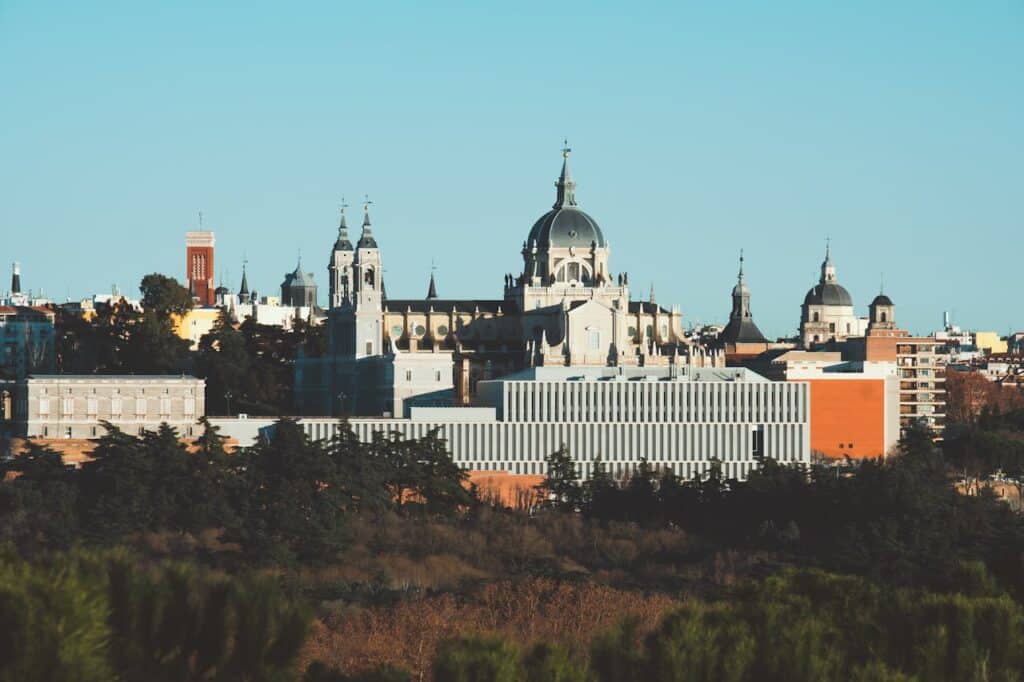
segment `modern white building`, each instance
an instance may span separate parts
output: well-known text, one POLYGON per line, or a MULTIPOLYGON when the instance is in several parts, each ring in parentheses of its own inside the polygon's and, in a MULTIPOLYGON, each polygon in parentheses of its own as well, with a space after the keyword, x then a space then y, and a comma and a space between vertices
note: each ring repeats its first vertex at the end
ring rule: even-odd
MULTIPOLYGON (((745 478, 765 457, 787 463, 810 463, 809 384, 798 382, 772 382, 749 370, 736 368, 700 368, 672 365, 663 367, 537 367, 491 380, 481 380, 472 407, 411 406, 409 419, 353 418, 349 423, 361 441, 370 441, 378 432, 413 439, 438 428, 456 463, 465 469, 539 475, 546 474, 545 458, 564 445, 578 463, 583 478, 589 476, 598 457, 613 474, 632 472, 643 458, 657 468, 668 468, 687 479, 710 468, 712 460, 719 460, 726 477, 745 478)), ((250 420, 214 420, 224 434, 246 445, 261 430, 250 420)), ((337 418, 303 418, 298 422, 314 440, 328 439, 342 427, 337 418)), ((273 427, 264 422, 264 435, 273 427)))
POLYGON ((138 435, 144 430, 155 430, 164 422, 176 428, 183 437, 198 436, 201 428, 197 422, 205 413, 204 380, 189 376, 97 375, 47 375, 28 377, 22 380, 0 383, 0 420, 8 435, 49 439, 87 439, 102 436, 104 431, 100 421, 108 421, 129 434, 138 435))

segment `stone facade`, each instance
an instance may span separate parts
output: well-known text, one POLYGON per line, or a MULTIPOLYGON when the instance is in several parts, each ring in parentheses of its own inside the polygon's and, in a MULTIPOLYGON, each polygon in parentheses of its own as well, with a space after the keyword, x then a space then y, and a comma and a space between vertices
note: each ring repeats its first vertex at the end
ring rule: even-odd
POLYGON ((200 432, 198 421, 205 413, 205 380, 187 376, 52 375, 48 376, 34 376, 0 385, 4 408, 0 413, 5 419, 5 429, 8 435, 49 439, 85 439, 99 437, 104 433, 100 420, 108 421, 129 434, 136 435, 143 430, 155 430, 164 422, 175 428, 183 438, 197 436, 200 432))
POLYGON ((328 321, 329 351, 327 357, 300 359, 296 382, 297 410, 306 414, 405 415, 414 404, 470 405, 478 382, 531 367, 554 366, 724 366, 724 355, 697 350, 684 334, 679 307, 665 308, 653 301, 631 300, 628 273, 613 273, 610 262, 611 246, 595 220, 579 208, 568 162, 569 151, 565 149, 553 207, 534 224, 522 246, 523 272, 505 275, 501 298, 458 300, 438 298, 433 278, 424 299, 396 299, 388 297, 384 289, 382 251, 371 229, 369 206, 364 206, 362 236, 352 245, 343 213, 328 267, 331 287, 328 321))

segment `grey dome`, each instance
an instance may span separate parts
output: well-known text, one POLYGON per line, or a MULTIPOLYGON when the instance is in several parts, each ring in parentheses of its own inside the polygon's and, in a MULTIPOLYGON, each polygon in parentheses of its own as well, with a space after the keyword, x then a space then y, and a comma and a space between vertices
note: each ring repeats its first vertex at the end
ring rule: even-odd
POLYGON ((315 286, 315 282, 312 275, 302 270, 300 265, 293 272, 286 275, 285 280, 285 286, 292 288, 296 287, 315 286))
POLYGON ((827 282, 826 283, 817 285, 810 289, 805 297, 804 305, 822 305, 845 306, 853 306, 852 298, 845 288, 838 284, 827 282))
POLYGON ((335 251, 354 251, 353 246, 351 242, 346 235, 344 236, 339 236, 335 243, 334 248, 335 251))
POLYGON ((595 242, 597 247, 605 248, 607 244, 604 235, 595 220, 577 207, 565 206, 552 209, 539 218, 530 231, 527 244, 541 249, 564 247, 575 247, 590 248, 595 242))
POLYGON ((888 296, 883 294, 880 294, 871 302, 871 306, 892 306, 894 305, 892 301, 888 296))

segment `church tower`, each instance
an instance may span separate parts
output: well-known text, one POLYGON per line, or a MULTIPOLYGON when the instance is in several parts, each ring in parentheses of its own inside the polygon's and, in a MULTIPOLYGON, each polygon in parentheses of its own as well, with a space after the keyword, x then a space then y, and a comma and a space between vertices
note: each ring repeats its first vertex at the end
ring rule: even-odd
POLYGON ((351 288, 354 280, 353 275, 353 268, 355 255, 353 246, 349 239, 345 213, 346 205, 343 200, 340 211, 340 221, 338 231, 338 236, 332 250, 331 258, 328 266, 330 287, 329 302, 329 308, 339 308, 346 304, 351 304, 351 288))
POLYGON ((383 266, 379 248, 372 232, 369 206, 371 202, 367 199, 364 204, 364 216, 361 235, 356 245, 353 270, 354 275, 355 337, 355 357, 358 358, 383 354, 382 304, 383 294, 383 266))
POLYGON ((728 323, 718 339, 727 346, 727 351, 740 354, 744 350, 751 351, 750 343, 758 346, 755 350, 767 350, 767 341, 753 320, 750 304, 750 291, 744 280, 744 258, 741 250, 738 276, 738 280, 732 291, 732 308, 728 323))

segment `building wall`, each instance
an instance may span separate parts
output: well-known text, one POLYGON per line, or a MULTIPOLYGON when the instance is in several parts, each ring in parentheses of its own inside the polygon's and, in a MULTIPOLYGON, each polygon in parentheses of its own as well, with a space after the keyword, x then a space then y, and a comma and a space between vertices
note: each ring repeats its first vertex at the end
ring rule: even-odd
POLYGON ((212 306, 215 301, 214 270, 214 233, 207 231, 186 232, 186 272, 190 290, 202 305, 212 306))
POLYGON ((856 459, 879 457, 886 455, 889 445, 886 441, 886 382, 884 378, 867 378, 861 379, 844 377, 840 379, 832 378, 805 379, 810 385, 810 443, 812 453, 819 454, 832 458, 850 457, 856 459))
POLYGON ((1008 348, 1007 341, 1001 338, 997 332, 987 331, 979 331, 974 333, 974 344, 977 349, 986 351, 990 354, 1002 354, 1007 352, 1008 348))
MULTIPOLYGON (((726 477, 745 478, 766 456, 782 463, 809 462, 810 450, 808 423, 758 424, 724 423, 623 423, 507 422, 493 421, 471 422, 446 422, 374 419, 352 419, 349 423, 361 441, 370 441, 375 433, 398 433, 403 438, 421 438, 436 428, 446 441, 455 463, 464 468, 480 471, 503 471, 513 474, 543 475, 546 471, 545 458, 564 445, 579 464, 582 478, 589 477, 595 459, 600 458, 608 470, 617 475, 635 470, 642 457, 657 468, 669 468, 686 479, 709 470, 713 458, 719 460, 726 477)), ((341 427, 336 419, 302 419, 300 424, 310 438, 320 440, 329 438, 341 427)))
POLYGON ((47 373, 54 371, 56 362, 55 345, 54 312, 43 308, 0 306, 0 378, 22 378, 33 372, 47 373))
POLYGON ((135 436, 142 430, 155 430, 164 422, 177 429, 183 437, 197 436, 202 431, 197 422, 205 413, 204 380, 192 377, 73 375, 57 375, 46 377, 31 377, 14 384, 13 417, 16 435, 46 438, 94 438, 104 434, 100 420, 109 421, 127 433, 135 436))

